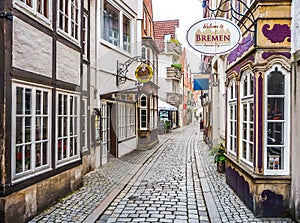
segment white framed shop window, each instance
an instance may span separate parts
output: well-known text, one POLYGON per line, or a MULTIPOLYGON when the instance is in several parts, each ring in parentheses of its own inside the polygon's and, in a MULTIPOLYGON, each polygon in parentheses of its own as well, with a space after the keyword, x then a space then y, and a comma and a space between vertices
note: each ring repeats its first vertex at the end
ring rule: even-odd
POLYGON ((254 159, 254 100, 253 96, 254 90, 254 82, 253 80, 254 76, 251 72, 246 72, 241 76, 240 87, 241 96, 240 103, 240 138, 239 155, 241 160, 247 164, 252 167, 254 159))
POLYGON ((119 140, 125 139, 126 137, 126 104, 124 103, 118 103, 118 136, 119 140))
POLYGON ((81 128, 82 138, 82 151, 87 151, 88 149, 87 132, 88 123, 87 119, 88 111, 88 107, 87 105, 88 99, 87 97, 83 97, 82 100, 82 105, 81 110, 82 114, 82 118, 81 122, 82 122, 81 128))
POLYGON ((232 154, 236 155, 237 149, 237 99, 236 84, 235 80, 231 80, 228 87, 227 91, 228 97, 228 101, 227 124, 227 150, 232 154))
POLYGON ((51 110, 51 90, 45 87, 32 85, 25 83, 20 83, 12 82, 12 95, 16 96, 12 98, 12 127, 11 140, 12 149, 11 154, 12 174, 12 178, 14 182, 40 174, 46 171, 51 167, 50 163, 51 155, 51 110))
POLYGON ((290 79, 290 73, 286 70, 279 64, 275 64, 273 67, 266 72, 265 83, 265 126, 265 130, 264 128, 265 136, 264 167, 266 175, 289 175, 290 157, 289 137, 290 133, 289 115, 290 111, 290 98, 289 94, 290 86, 289 77, 290 79))
POLYGON ((136 133, 135 129, 136 121, 135 104, 127 104, 127 109, 126 107, 127 113, 127 124, 126 122, 127 130, 127 137, 130 137, 135 135, 136 133))
POLYGON ((63 92, 58 92, 56 96, 56 110, 57 114, 56 119, 57 126, 56 127, 56 162, 58 166, 60 166, 80 159, 80 151, 79 153, 80 146, 79 110, 79 96, 75 94, 71 93, 63 92))

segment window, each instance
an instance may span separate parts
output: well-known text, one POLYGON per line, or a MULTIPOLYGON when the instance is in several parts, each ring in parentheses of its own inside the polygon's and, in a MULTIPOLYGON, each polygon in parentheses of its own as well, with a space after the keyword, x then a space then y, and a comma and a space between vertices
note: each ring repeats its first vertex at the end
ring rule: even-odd
POLYGON ((128 52, 132 51, 131 50, 130 42, 131 40, 131 19, 127 16, 125 16, 123 11, 121 11, 115 7, 106 0, 104 0, 103 8, 102 13, 103 20, 101 37, 105 40, 114 45, 128 52))
POLYGON ((102 120, 102 130, 101 128, 102 134, 102 155, 105 156, 107 155, 107 151, 109 150, 109 143, 110 143, 108 135, 110 134, 109 131, 109 126, 108 128, 109 122, 108 124, 109 119, 108 115, 108 107, 109 107, 105 101, 101 101, 101 108, 102 116, 101 114, 102 120))
POLYGON ((78 40, 80 35, 79 36, 80 28, 79 30, 80 14, 80 5, 79 0, 59 0, 58 17, 58 27, 62 32, 66 34, 73 39, 78 40))
POLYGON ((126 104, 124 103, 118 103, 118 135, 119 139, 125 139, 126 137, 126 104))
POLYGON ((249 73, 247 73, 242 75, 241 82, 241 90, 242 94, 241 99, 241 105, 240 109, 241 119, 240 117, 241 123, 241 143, 240 148, 241 152, 239 153, 241 157, 241 160, 252 166, 253 166, 254 154, 254 147, 253 143, 254 135, 254 112, 253 93, 254 89, 253 74, 249 73))
POLYGON ((25 6, 25 8, 32 12, 35 16, 36 15, 41 18, 49 21, 50 17, 52 2, 51 0, 15 0, 16 3, 20 5, 25 6))
POLYGON ((125 16, 123 16, 123 49, 128 52, 132 51, 130 49, 130 35, 131 37, 130 32, 131 32, 130 25, 130 19, 125 16))
POLYGON ((135 116, 136 112, 135 114, 135 105, 133 104, 127 104, 127 137, 134 136, 135 134, 135 120, 136 122, 135 116))
POLYGON ((147 130, 147 103, 147 99, 146 95, 141 95, 140 98, 140 129, 143 130, 147 130))
POLYGON ((81 108, 82 114, 82 127, 81 131, 82 135, 82 150, 85 151, 88 149, 87 144, 87 123, 88 125, 87 116, 87 98, 83 98, 82 101, 82 110, 81 108))
POLYGON ((83 54, 85 57, 86 59, 87 55, 87 40, 88 36, 87 38, 88 30, 87 31, 88 27, 88 18, 87 14, 84 13, 83 18, 83 29, 82 33, 83 31, 82 42, 83 54))
POLYGON ((13 83, 12 94, 17 96, 12 98, 12 161, 13 179, 18 179, 28 175, 37 173, 50 167, 50 116, 49 116, 51 109, 51 92, 46 89, 32 86, 13 83))
POLYGON ((289 132, 289 122, 288 118, 289 110, 289 76, 287 72, 279 65, 275 65, 270 71, 265 74, 267 75, 266 82, 266 98, 265 102, 266 110, 266 119, 265 130, 266 140, 265 138, 266 146, 266 155, 265 159, 266 167, 266 174, 289 174, 289 132))
POLYGON ((79 116, 78 111, 79 111, 78 104, 79 97, 77 95, 64 93, 58 93, 57 96, 57 131, 56 154, 56 160, 58 164, 69 162, 69 161, 80 158, 79 155, 79 124, 78 125, 79 120, 79 116))
POLYGON ((228 88, 228 120, 228 128, 227 130, 228 134, 228 139, 227 143, 228 151, 236 155, 237 139, 237 104, 236 89, 236 85, 234 80, 231 80, 231 81, 228 88))

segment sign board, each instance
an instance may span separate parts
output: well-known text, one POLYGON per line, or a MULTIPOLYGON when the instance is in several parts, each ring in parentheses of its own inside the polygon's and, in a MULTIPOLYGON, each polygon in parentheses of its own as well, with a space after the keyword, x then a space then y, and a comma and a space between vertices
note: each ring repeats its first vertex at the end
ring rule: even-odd
POLYGON ((146 64, 141 64, 143 65, 138 66, 135 71, 135 75, 139 82, 145 83, 149 82, 152 78, 153 74, 153 68, 146 64))
POLYGON ((229 20, 224 18, 216 17, 214 18, 206 18, 197 22, 191 26, 187 32, 186 36, 188 44, 195 50, 203 54, 210 55, 215 55, 219 54, 220 55, 228 53, 234 49, 239 43, 242 37, 240 28, 235 24, 229 20))

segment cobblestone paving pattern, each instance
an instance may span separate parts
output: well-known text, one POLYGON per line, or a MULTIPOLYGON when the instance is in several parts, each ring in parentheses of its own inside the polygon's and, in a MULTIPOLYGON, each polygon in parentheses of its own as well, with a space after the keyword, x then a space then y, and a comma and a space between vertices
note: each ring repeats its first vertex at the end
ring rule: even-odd
POLYGON ((198 174, 195 167, 192 155, 193 149, 192 141, 193 136, 189 130, 185 131, 180 131, 163 147, 153 157, 145 167, 142 173, 127 186, 112 203, 100 218, 98 222, 163 222, 209 222, 205 204, 200 185, 198 174))
MULTIPOLYGON (((133 152, 118 159, 114 158, 110 158, 107 164, 85 175, 83 181, 83 187, 62 199, 57 203, 30 221, 30 223, 40 222, 38 223, 65 222, 83 222, 87 217, 99 204, 108 194, 116 183, 121 181, 124 176, 139 163, 142 159, 155 150, 155 148, 144 151, 136 150, 133 152)), ((162 142, 167 136, 161 136, 162 142)))

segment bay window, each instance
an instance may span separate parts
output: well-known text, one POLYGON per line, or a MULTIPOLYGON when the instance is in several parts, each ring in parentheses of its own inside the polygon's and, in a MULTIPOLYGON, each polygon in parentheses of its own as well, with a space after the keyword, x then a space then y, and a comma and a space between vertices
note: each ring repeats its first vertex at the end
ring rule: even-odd
POLYGON ((147 96, 143 94, 143 95, 140 96, 140 130, 147 130, 148 125, 147 124, 147 96))
POLYGON ((229 152, 235 155, 236 155, 237 139, 237 97, 236 84, 234 80, 231 80, 231 81, 228 87, 228 119, 227 117, 228 122, 227 147, 229 152))
POLYGON ((289 87, 289 75, 287 71, 283 69, 280 65, 276 65, 266 73, 266 93, 265 108, 266 106, 265 115, 266 115, 265 132, 266 137, 265 140, 266 147, 265 148, 265 162, 266 174, 282 174, 284 175, 289 174, 289 122, 289 87))
POLYGON ((57 93, 57 120, 56 155, 56 160, 57 164, 69 162, 80 158, 79 149, 79 108, 78 100, 79 102, 79 98, 76 94, 61 93, 57 93))
POLYGON ((51 100, 51 94, 50 90, 43 88, 15 83, 13 83, 12 94, 17 97, 12 97, 12 167, 13 173, 12 175, 15 180, 27 175, 37 173, 50 167, 50 122, 51 100))
POLYGON ((254 152, 254 146, 253 142, 254 138, 254 108, 253 95, 254 89, 253 74, 251 73, 247 73, 242 75, 241 82, 241 104, 240 109, 241 119, 240 117, 241 122, 240 127, 241 125, 241 134, 240 156, 241 160, 248 164, 248 165, 253 166, 254 152))

